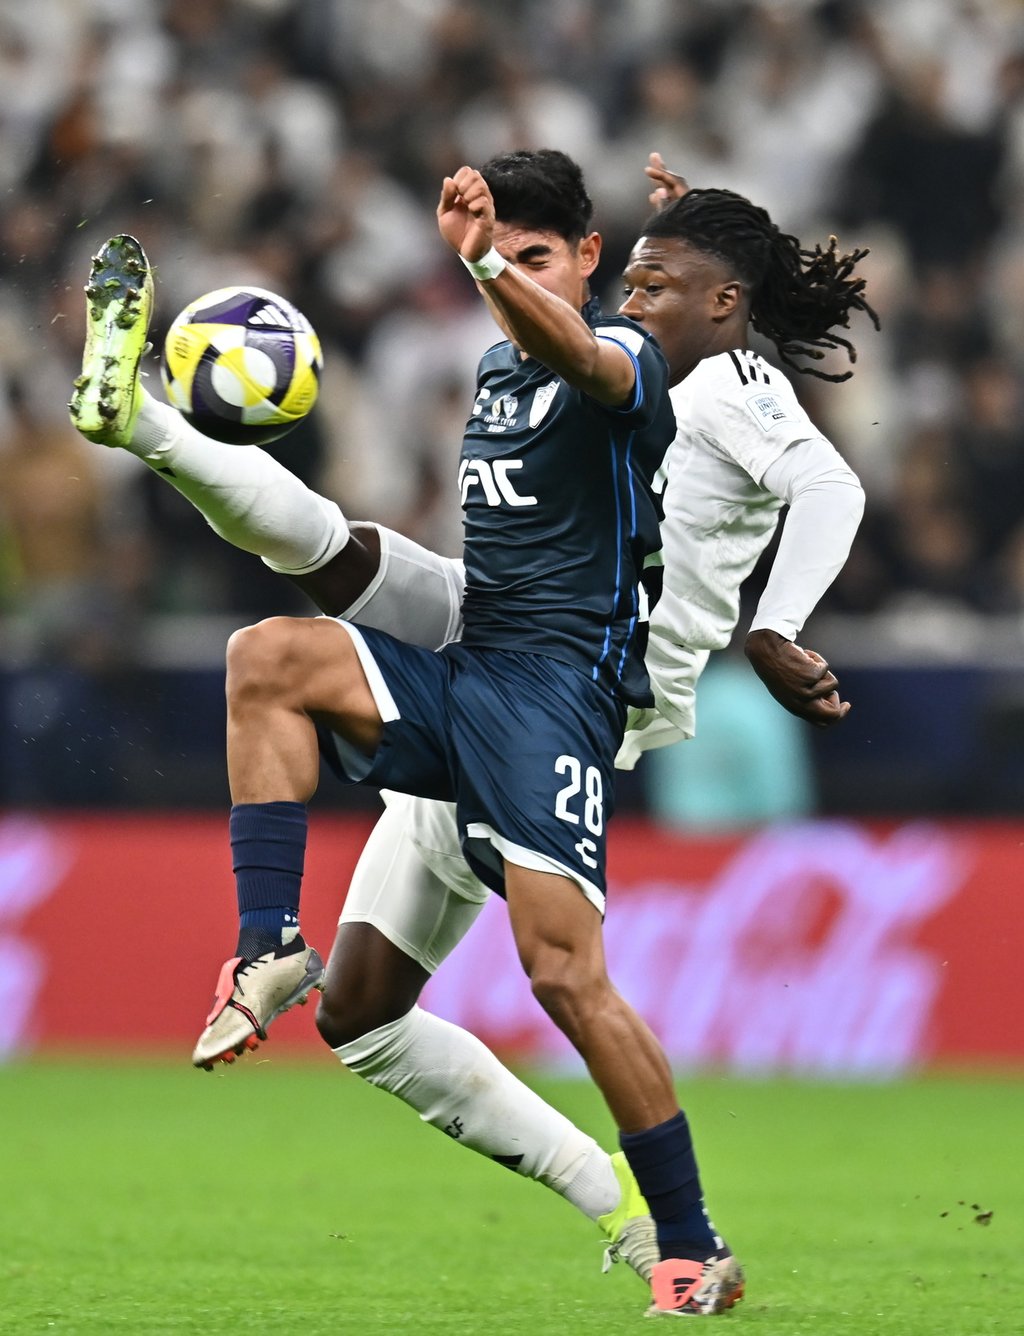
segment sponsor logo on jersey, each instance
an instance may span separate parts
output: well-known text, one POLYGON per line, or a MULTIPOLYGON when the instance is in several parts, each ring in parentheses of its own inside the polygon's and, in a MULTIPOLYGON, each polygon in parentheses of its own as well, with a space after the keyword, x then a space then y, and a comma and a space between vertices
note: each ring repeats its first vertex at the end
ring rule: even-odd
POLYGON ((774 394, 758 394, 746 399, 746 406, 754 418, 765 431, 769 431, 778 423, 789 419, 789 415, 785 407, 774 394))
POLYGON ((479 488, 486 505, 493 507, 505 505, 511 507, 525 507, 539 505, 536 496, 525 496, 518 493, 508 475, 525 467, 522 460, 510 459, 489 461, 482 459, 462 460, 458 476, 461 504, 465 508, 472 489, 479 488))

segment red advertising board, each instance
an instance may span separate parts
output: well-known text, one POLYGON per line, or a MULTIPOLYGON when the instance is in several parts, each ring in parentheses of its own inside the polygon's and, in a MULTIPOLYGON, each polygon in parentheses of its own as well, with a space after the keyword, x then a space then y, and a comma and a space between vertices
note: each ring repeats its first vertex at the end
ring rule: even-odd
MULTIPOLYGON (((619 819, 610 842, 607 950, 612 978, 651 1023, 676 1065, 756 1072, 877 1075, 929 1064, 1024 1064, 1024 824, 923 823, 888 826, 836 821, 776 827, 742 838, 695 839, 672 834, 647 823, 619 819)), ((0 1056, 34 1048, 175 1049, 187 1055, 208 1006, 220 963, 234 942, 234 899, 225 819, 217 816, 53 817, 24 814, 0 819, 0 1056)), ((430 985, 424 1003, 518 1058, 568 1064, 573 1056, 532 999, 512 947, 503 905, 493 897, 475 927, 430 985)), ((327 953, 350 873, 371 820, 313 815, 303 905, 303 931, 327 953)), ((275 1024, 274 1051, 303 1052, 318 1045, 310 1008, 296 1009, 275 1024)))

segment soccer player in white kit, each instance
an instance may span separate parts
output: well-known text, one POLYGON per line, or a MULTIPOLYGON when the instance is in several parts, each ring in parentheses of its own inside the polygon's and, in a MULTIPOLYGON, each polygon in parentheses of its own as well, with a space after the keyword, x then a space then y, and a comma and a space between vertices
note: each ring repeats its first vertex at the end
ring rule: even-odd
MULTIPOLYGON (((796 647, 794 638, 845 560, 864 506, 858 479, 806 416, 785 374, 746 349, 748 322, 777 344, 783 361, 847 343, 830 332, 854 309, 868 310, 852 256, 804 251, 760 210, 727 191, 690 191, 651 219, 629 260, 623 312, 657 336, 670 366, 678 433, 666 461, 663 592, 652 613, 647 656, 657 708, 632 713, 618 763, 630 768, 644 749, 693 736, 695 685, 710 653, 728 643, 739 616, 739 588, 771 538, 784 503, 791 508, 773 568, 745 642, 749 659, 775 697, 793 712, 824 726, 838 721, 849 710, 825 661, 796 647)), ((407 1102, 427 1121, 473 1149, 549 1185, 600 1224, 612 1247, 645 1276, 659 1259, 651 1229, 619 1156, 611 1157, 519 1081, 474 1037, 417 1006, 419 991, 473 922, 489 893, 465 866, 450 806, 392 794, 362 854, 346 899, 328 970, 330 1008, 321 1003, 317 1026, 334 1052, 348 1068, 407 1102)), ((334 504, 316 496, 261 451, 220 446, 194 434, 177 414, 145 396, 126 438, 105 442, 128 446, 196 505, 220 534, 296 580, 325 611, 436 649, 458 636, 462 567, 377 526, 349 526, 334 504)), ((683 191, 656 162, 648 174, 669 195, 683 191)))

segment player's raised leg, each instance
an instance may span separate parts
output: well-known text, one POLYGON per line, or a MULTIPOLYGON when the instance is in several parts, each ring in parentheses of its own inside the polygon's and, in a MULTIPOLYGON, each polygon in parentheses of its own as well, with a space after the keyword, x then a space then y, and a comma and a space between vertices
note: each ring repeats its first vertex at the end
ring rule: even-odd
POLYGON ((76 380, 68 409, 73 425, 92 442, 132 452, 203 514, 214 531, 229 542, 264 559, 272 568, 295 579, 325 612, 345 612, 378 574, 381 552, 377 528, 363 524, 355 540, 338 505, 317 494, 270 455, 257 447, 228 445, 201 434, 174 409, 150 395, 144 385, 142 369, 154 299, 154 277, 142 246, 135 238, 123 234, 106 240, 94 257, 86 290, 87 329, 81 373, 76 380))

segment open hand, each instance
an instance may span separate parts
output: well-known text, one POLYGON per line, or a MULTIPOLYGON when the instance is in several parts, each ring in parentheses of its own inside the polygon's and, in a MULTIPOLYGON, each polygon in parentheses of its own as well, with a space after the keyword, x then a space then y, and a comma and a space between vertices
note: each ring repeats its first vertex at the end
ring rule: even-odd
POLYGON ((846 717, 851 708, 850 702, 840 700, 837 679, 822 656, 813 651, 805 650, 772 630, 764 629, 750 632, 745 641, 745 653, 752 666, 774 698, 790 712, 819 727, 829 727, 846 717))
POLYGON ((655 186, 648 198, 652 207, 656 209, 663 208, 674 200, 684 196, 690 188, 685 178, 668 170, 659 152, 650 152, 648 165, 644 169, 645 173, 655 186))
POLYGON ((495 220, 494 202, 489 188, 480 172, 464 165, 452 176, 444 179, 437 211, 438 226, 442 236, 465 260, 474 261, 481 259, 492 248, 495 220))

